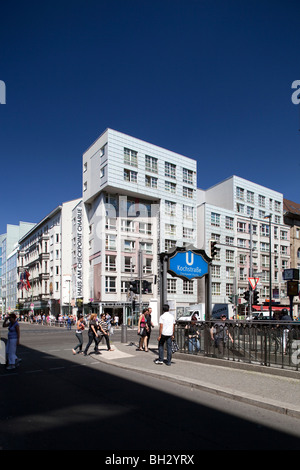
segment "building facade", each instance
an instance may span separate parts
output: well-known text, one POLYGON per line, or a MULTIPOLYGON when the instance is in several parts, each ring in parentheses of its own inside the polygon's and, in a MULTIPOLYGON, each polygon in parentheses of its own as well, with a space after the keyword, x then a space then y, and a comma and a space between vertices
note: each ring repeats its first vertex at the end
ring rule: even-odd
POLYGON ((8 312, 17 308, 17 258, 18 242, 20 238, 32 228, 36 224, 25 222, 21 222, 17 225, 8 224, 6 230, 5 234, 0 235, 0 303, 3 312, 8 312))
POLYGON ((80 199, 64 203, 56 208, 19 240, 18 263, 18 300, 20 311, 26 314, 32 312, 36 314, 49 313, 56 316, 60 313, 67 313, 71 311, 72 237, 72 210, 80 199))
MULTIPOLYGON (((145 304, 151 304, 154 313, 153 318, 157 320, 159 296, 159 286, 157 282, 158 264, 158 255, 177 245, 196 244, 196 161, 189 158, 108 128, 91 146, 83 155, 83 191, 82 206, 78 207, 73 215, 74 230, 73 235, 74 256, 73 275, 77 282, 75 289, 78 295, 78 282, 83 284, 82 297, 83 304, 96 303, 100 309, 111 309, 111 313, 116 313, 129 323, 133 300, 137 311, 145 304), (80 233, 83 238, 82 272, 78 276, 77 250, 82 241, 80 233), (141 291, 135 292, 129 288, 136 281, 141 291)), ((169 277, 168 282, 168 299, 178 305, 186 305, 197 301, 197 289, 192 281, 185 281, 169 277)))
POLYGON ((236 176, 233 176, 205 191, 198 190, 198 245, 202 245, 208 254, 210 253, 210 240, 217 241, 217 254, 212 264, 212 303, 228 303, 232 295, 236 295, 238 299, 238 304, 245 304, 244 293, 249 287, 248 277, 259 277, 257 288, 259 292, 259 303, 269 302, 270 278, 270 240, 271 242, 271 280, 272 300, 284 304, 289 304, 286 294, 286 284, 282 278, 282 271, 290 267, 290 228, 284 222, 283 194, 236 176))

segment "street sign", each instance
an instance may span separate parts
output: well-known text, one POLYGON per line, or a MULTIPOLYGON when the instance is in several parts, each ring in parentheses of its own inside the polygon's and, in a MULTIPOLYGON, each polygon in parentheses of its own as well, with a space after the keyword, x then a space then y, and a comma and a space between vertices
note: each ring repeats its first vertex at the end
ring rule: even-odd
POLYGON ((208 262, 204 258, 205 255, 196 252, 192 250, 187 251, 177 251, 174 255, 169 258, 168 268, 168 272, 174 276, 181 277, 181 278, 190 280, 194 278, 201 278, 208 274, 208 262))
POLYGON ((248 278, 248 280, 253 290, 255 290, 257 284, 259 280, 259 278, 248 278))

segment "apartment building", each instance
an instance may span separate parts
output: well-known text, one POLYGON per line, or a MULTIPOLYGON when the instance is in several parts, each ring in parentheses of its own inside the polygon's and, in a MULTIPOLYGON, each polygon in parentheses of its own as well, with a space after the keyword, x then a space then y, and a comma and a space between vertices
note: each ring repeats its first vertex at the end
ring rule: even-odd
POLYGON ((286 284, 282 278, 282 272, 290 266, 290 227, 284 224, 283 194, 236 176, 232 176, 205 191, 198 189, 198 246, 202 246, 209 255, 211 239, 217 241, 218 252, 212 264, 212 303, 228 303, 231 295, 236 294, 240 304, 244 303, 243 294, 249 287, 248 277, 259 277, 258 289, 260 303, 269 300, 270 272, 270 260, 269 249, 271 239, 271 252, 272 300, 284 304, 289 304, 286 295, 286 284))
MULTIPOLYGON (((290 200, 284 199, 283 203, 284 205, 284 220, 286 225, 290 227, 290 267, 294 269, 298 269, 300 276, 300 204, 290 200)), ((296 312, 293 313, 299 316, 300 312, 300 300, 299 295, 293 298, 296 312)))
POLYGON ((33 310, 35 314, 42 313, 50 313, 56 316, 60 313, 68 313, 70 309, 71 294, 72 256, 72 209, 81 199, 77 199, 62 204, 56 208, 37 224, 19 240, 18 263, 18 300, 20 311, 26 314, 33 310))
POLYGON ((5 234, 0 235, 0 305, 3 312, 7 312, 16 308, 17 304, 17 252, 19 239, 31 229, 36 224, 27 222, 19 222, 19 225, 7 224, 5 234))
MULTIPOLYGON (((110 309, 111 313, 117 313, 125 321, 130 315, 132 303, 132 296, 139 308, 144 304, 151 304, 155 320, 158 313, 159 285, 156 281, 159 269, 158 262, 158 254, 168 250, 176 245, 195 244, 196 240, 196 161, 184 156, 111 129, 107 129, 87 150, 83 155, 83 193, 82 204, 73 212, 73 272, 76 297, 78 299, 78 285, 82 287, 82 304, 93 303, 101 309, 110 309), (141 294, 131 292, 129 288, 131 281, 148 282, 148 288, 141 294), (81 234, 83 238, 83 255, 79 262, 80 269, 78 274, 77 251, 79 242, 81 252, 81 234)), ((197 293, 193 282, 169 277, 168 282, 168 298, 180 305, 187 305, 197 300, 197 293)))

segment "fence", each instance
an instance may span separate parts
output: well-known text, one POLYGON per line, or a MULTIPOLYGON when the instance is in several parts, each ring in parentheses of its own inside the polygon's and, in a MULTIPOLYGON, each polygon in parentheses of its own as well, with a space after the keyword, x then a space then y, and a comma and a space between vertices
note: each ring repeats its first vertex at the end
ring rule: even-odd
POLYGON ((214 320, 214 321, 191 323, 176 323, 175 336, 181 352, 194 355, 199 355, 211 357, 215 357, 227 360, 250 363, 295 370, 299 371, 300 355, 300 323, 294 322, 287 322, 281 323, 270 321, 248 321, 214 320))

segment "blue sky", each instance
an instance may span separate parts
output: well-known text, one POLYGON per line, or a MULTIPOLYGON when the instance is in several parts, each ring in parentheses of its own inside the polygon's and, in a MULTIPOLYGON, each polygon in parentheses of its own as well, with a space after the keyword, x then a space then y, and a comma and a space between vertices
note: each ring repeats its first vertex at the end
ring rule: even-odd
POLYGON ((299 179, 300 171, 300 106, 292 103, 292 81, 300 79, 300 2, 291 0, 158 0, 83 0, 22 1, 0 2, 0 79, 6 83, 6 105, 0 105, 1 206, 0 211, 0 233, 6 232, 6 224, 16 224, 20 221, 37 222, 61 203, 81 196, 81 155, 105 129, 109 127, 198 160, 198 187, 205 189, 234 174, 283 193, 286 198, 300 203, 299 179))

